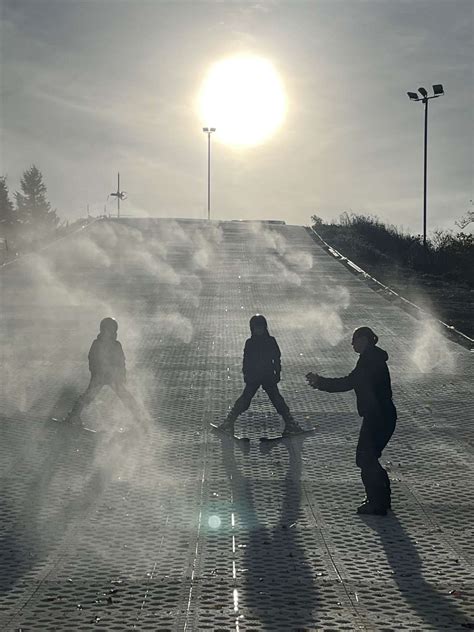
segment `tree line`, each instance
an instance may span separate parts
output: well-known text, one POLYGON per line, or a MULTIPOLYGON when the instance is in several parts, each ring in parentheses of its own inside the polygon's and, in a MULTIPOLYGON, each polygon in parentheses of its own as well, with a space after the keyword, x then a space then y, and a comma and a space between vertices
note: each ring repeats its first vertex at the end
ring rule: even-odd
POLYGON ((14 203, 11 199, 5 175, 0 177, 0 230, 1 246, 7 250, 23 251, 31 249, 55 236, 62 225, 56 210, 52 208, 47 196, 47 190, 41 171, 33 164, 29 169, 25 170, 20 181, 20 191, 14 192, 14 203))
POLYGON ((402 267, 418 272, 446 276, 453 280, 462 280, 474 287, 474 269, 471 264, 474 253, 474 233, 464 231, 474 220, 474 214, 471 208, 454 223, 462 230, 434 230, 424 248, 421 235, 412 235, 392 225, 386 225, 376 216, 345 212, 340 215, 339 219, 327 223, 317 215, 312 215, 312 226, 329 244, 360 265, 388 266, 392 269, 402 267))

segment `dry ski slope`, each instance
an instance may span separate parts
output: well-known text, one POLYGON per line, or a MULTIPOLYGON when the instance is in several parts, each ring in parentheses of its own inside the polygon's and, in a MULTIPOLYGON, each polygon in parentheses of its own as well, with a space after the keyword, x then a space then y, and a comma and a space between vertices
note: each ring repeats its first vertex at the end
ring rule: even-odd
POLYGON ((0 628, 7 630, 267 630, 473 630, 473 407, 469 392, 474 370, 470 354, 384 300, 318 247, 302 227, 220 223, 122 220, 98 222, 50 248, 2 269, 2 375, 0 463, 0 628), (363 493, 353 459, 359 424, 353 394, 329 395, 308 389, 303 376, 311 368, 332 376, 350 371, 356 359, 349 345, 352 328, 367 323, 379 334, 381 346, 388 350, 399 420, 398 430, 384 456, 393 484, 393 513, 385 519, 356 517, 354 510, 363 493), (283 352, 282 391, 299 423, 318 426, 318 435, 260 454, 257 438, 278 434, 282 424, 261 392, 236 429, 253 440, 249 455, 209 433, 208 422, 221 420, 241 388, 241 356, 251 314, 264 312, 283 352), (129 386, 148 410, 151 422, 133 420, 107 389, 84 415, 84 421, 100 433, 79 433, 47 420, 64 414, 88 382, 87 353, 101 317, 115 315, 128 363, 129 386))

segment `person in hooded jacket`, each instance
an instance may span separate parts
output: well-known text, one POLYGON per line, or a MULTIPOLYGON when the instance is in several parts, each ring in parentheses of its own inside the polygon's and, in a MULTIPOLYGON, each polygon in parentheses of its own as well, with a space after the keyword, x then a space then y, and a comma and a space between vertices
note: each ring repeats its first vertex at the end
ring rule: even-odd
POLYGON ((88 356, 91 379, 86 391, 79 397, 65 420, 74 424, 81 424, 80 416, 83 408, 91 403, 105 385, 109 385, 125 405, 135 417, 141 413, 138 403, 126 387, 126 376, 125 357, 121 344, 117 339, 118 323, 114 318, 106 317, 100 323, 100 332, 92 344, 88 356))
POLYGON ((355 368, 348 376, 337 378, 326 378, 311 372, 306 376, 309 385, 316 389, 329 392, 340 392, 355 390, 358 413, 363 418, 356 451, 356 463, 361 471, 361 478, 366 491, 366 500, 357 510, 359 514, 368 514, 385 515, 391 506, 391 489, 388 474, 379 462, 382 452, 395 430, 397 415, 396 409, 393 403, 390 374, 386 363, 388 359, 388 353, 377 346, 378 336, 368 327, 360 327, 353 332, 352 343, 354 351, 360 355, 355 368))
POLYGON ((294 420, 287 405, 278 388, 281 371, 281 353, 275 338, 269 334, 267 320, 263 315, 255 314, 250 320, 251 337, 247 339, 244 349, 242 370, 245 384, 244 390, 219 428, 223 432, 234 434, 234 425, 237 417, 249 408, 252 399, 260 387, 264 389, 277 411, 283 418, 285 425, 283 436, 288 436, 301 432, 301 428, 294 420))

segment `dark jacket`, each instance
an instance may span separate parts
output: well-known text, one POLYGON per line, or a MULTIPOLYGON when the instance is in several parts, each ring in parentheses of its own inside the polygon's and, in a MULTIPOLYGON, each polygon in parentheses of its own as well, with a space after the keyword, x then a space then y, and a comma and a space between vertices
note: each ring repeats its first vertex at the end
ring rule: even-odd
POLYGON ((242 369, 245 383, 272 383, 277 384, 280 380, 281 366, 281 353, 275 338, 266 333, 261 335, 252 335, 245 343, 242 369))
POLYGON ((342 392, 354 389, 356 394, 358 414, 363 418, 377 417, 385 417, 396 418, 396 410, 392 400, 392 395, 390 375, 386 362, 388 358, 387 352, 376 346, 366 349, 360 356, 355 368, 349 375, 339 378, 319 378, 318 389, 329 392, 342 392))
POLYGON ((119 341, 105 337, 100 334, 93 342, 88 355, 89 361, 89 367, 92 377, 106 384, 118 382, 124 382, 126 377, 125 358, 121 344, 119 341))

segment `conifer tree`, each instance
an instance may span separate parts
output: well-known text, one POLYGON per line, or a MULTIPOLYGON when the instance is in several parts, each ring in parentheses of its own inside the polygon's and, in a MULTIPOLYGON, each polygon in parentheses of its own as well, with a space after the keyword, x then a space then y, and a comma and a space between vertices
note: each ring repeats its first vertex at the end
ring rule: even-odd
POLYGON ((43 181, 43 177, 37 166, 33 165, 24 172, 20 183, 21 191, 15 194, 18 218, 21 223, 23 236, 28 239, 41 239, 54 231, 59 222, 56 210, 52 209, 46 195, 47 189, 43 181))
POLYGON ((16 226, 18 222, 16 213, 13 204, 10 199, 7 185, 5 177, 0 177, 0 237, 11 238, 15 231, 16 226))

